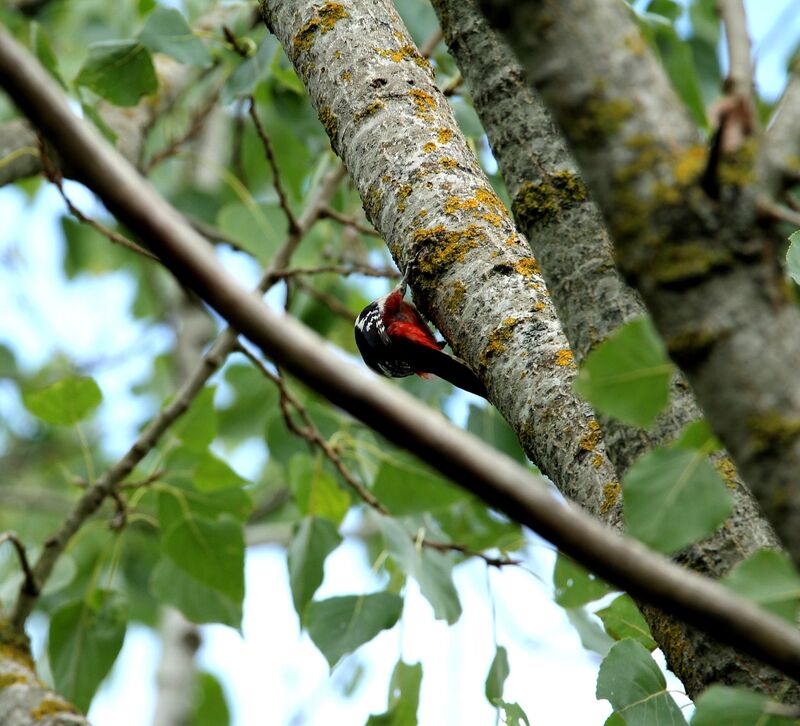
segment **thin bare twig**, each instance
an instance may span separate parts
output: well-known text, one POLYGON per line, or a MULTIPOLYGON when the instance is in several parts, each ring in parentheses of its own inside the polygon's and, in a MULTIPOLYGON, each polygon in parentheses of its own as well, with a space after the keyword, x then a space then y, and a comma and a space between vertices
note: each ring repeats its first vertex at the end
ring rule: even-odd
POLYGON ((257 113, 255 100, 253 96, 248 97, 249 103, 248 110, 254 124, 255 128, 263 147, 269 164, 273 173, 273 184, 279 199, 280 206, 287 218, 289 233, 296 232, 298 228, 298 223, 289 205, 287 196, 284 190, 279 169, 271 142, 262 125, 257 113))
POLYGON ((282 376, 269 370, 260 359, 245 346, 239 343, 236 349, 248 358, 251 362, 261 373, 278 387, 280 398, 280 407, 285 423, 291 432, 307 441, 310 445, 319 449, 334 466, 346 482, 366 504, 382 514, 389 515, 388 511, 346 468, 338 455, 318 429, 305 408, 291 392, 282 376), (292 410, 302 419, 303 426, 299 426, 292 417, 292 410))
POLYGON ((40 142, 40 152, 44 174, 58 190, 70 213, 79 221, 89 226, 114 243, 143 256, 155 261, 161 261, 157 256, 116 231, 112 230, 101 223, 87 216, 73 204, 63 188, 63 176, 60 170, 55 167, 46 152, 44 144, 40 142))
POLYGON ((356 316, 350 309, 333 296, 320 290, 312 285, 301 277, 293 280, 294 284, 305 292, 310 296, 330 309, 335 314, 353 324, 356 316))
POLYGON ((14 547, 24 576, 24 580, 22 590, 32 597, 38 597, 40 591, 30 565, 25 547, 15 532, 5 532, 0 535, 0 545, 6 542, 10 542, 14 547))
POLYGON ((350 265, 332 265, 313 267, 291 268, 279 273, 279 276, 284 279, 300 276, 311 276, 321 274, 335 274, 340 276, 361 275, 372 277, 398 279, 401 277, 401 273, 391 268, 374 268, 367 265, 360 265, 352 264, 350 265))
POLYGON ((329 218, 339 222, 352 228, 363 234, 378 237, 380 237, 379 233, 371 226, 369 226, 330 207, 326 207, 323 211, 321 216, 329 218))
POLYGON ((443 38, 443 34, 441 29, 437 28, 419 49, 420 55, 425 58, 430 58, 433 53, 443 38))
POLYGON ((193 139, 199 134, 211 113, 215 108, 221 92, 221 86, 214 90, 200 107, 193 113, 188 126, 184 131, 173 139, 164 147, 152 155, 148 162, 144 164, 141 171, 144 175, 148 175, 154 168, 168 158, 176 154, 184 144, 193 139))

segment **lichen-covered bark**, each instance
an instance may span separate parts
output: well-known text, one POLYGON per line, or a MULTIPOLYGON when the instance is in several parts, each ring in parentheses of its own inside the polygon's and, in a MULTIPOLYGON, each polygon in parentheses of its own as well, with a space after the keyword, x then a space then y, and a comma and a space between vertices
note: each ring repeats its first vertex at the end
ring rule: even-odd
POLYGON ((73 706, 38 680, 27 639, 4 622, 0 627, 0 723, 4 726, 89 726, 89 722, 73 706))
POLYGON ((715 172, 721 191, 720 200, 710 199, 701 184, 707 156, 690 121, 623 4, 612 0, 566 0, 558 3, 481 0, 489 18, 504 31, 527 73, 567 137, 589 188, 610 226, 620 267, 642 295, 673 359, 682 367, 706 415, 795 561, 800 563, 800 392, 791 362, 800 360, 800 312, 789 296, 772 252, 776 239, 758 223, 754 141, 722 160, 715 172))
MULTIPOLYGON (((467 84, 512 198, 520 227, 524 231, 539 262, 559 316, 578 360, 626 319, 645 313, 641 302, 616 271, 604 222, 578 174, 575 162, 542 102, 523 81, 521 68, 501 36, 493 31, 480 13, 475 0, 433 0, 448 45, 456 60, 467 84)), ((710 640, 708 636, 652 608, 645 612, 662 649, 690 695, 696 695, 711 683, 721 681, 761 689, 775 697, 800 699, 800 690, 789 687, 783 675, 710 640)), ((726 478, 736 493, 737 506, 725 527, 708 540, 684 549, 679 560, 697 570, 718 578, 758 548, 778 546, 773 531, 761 515, 754 500, 729 465, 726 478)), ((612 420, 601 421, 607 448, 621 478, 640 453, 673 439, 683 424, 699 416, 699 411, 685 382, 676 380, 670 407, 651 431, 642 431, 612 420)), ((602 509, 593 513, 604 519, 602 509)))
POLYGON ((417 52, 393 6, 386 0, 327 2, 271 0, 262 3, 263 16, 292 59, 335 148, 344 161, 360 193, 369 218, 383 236, 402 269, 409 268, 416 303, 489 387, 491 400, 514 427, 528 455, 571 496, 592 511, 605 506, 612 518, 619 514, 616 475, 603 450, 599 426, 588 407, 578 400, 570 387, 575 371, 569 346, 557 320, 537 265, 462 137, 447 102, 436 86, 430 66, 417 52))

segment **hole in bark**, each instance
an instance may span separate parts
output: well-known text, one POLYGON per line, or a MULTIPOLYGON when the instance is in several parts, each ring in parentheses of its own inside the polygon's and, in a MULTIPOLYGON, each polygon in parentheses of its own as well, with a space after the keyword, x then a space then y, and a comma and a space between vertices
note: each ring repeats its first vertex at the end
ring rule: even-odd
POLYGON ((386 79, 380 78, 374 78, 370 83, 371 87, 376 88, 378 88, 387 85, 388 81, 386 79))

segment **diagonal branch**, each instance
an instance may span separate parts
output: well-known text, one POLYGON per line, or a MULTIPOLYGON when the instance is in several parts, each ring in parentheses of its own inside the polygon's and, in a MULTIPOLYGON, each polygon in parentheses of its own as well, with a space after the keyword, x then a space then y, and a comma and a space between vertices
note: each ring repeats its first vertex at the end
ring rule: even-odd
POLYGON ((443 473, 493 506, 531 527, 599 575, 639 597, 655 602, 724 640, 762 658, 796 678, 800 675, 800 634, 788 624, 715 583, 685 571, 633 541, 614 534, 573 505, 557 505, 542 479, 448 422, 406 394, 361 372, 330 352, 320 337, 295 321, 274 314, 258 297, 244 291, 218 263, 207 243, 185 223, 183 219, 133 168, 85 123, 72 114, 62 95, 41 67, 5 30, 0 29, 0 81, 16 102, 123 223, 152 244, 171 271, 274 360, 317 391, 399 445, 409 449, 443 473))

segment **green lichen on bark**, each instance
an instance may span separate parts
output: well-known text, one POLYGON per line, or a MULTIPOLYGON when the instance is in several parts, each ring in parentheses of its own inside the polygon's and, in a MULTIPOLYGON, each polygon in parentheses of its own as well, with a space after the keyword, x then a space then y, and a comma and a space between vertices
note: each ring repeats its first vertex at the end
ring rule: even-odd
POLYGON ((514 215, 524 230, 551 223, 556 220, 561 212, 586 200, 587 196, 586 188, 580 177, 566 170, 561 170, 536 183, 525 181, 521 186, 512 204, 514 215))
POLYGON ((589 95, 576 105, 569 114, 564 117, 567 127, 568 136, 577 145, 595 145, 603 142, 609 137, 617 133, 622 127, 624 123, 634 115, 635 109, 634 103, 630 99, 624 98, 607 98, 599 91, 589 95))
POLYGON ((795 444, 800 436, 800 419, 792 418, 787 418, 776 412, 749 417, 747 421, 747 425, 752 437, 752 443, 755 451, 762 455, 784 449, 795 444))

